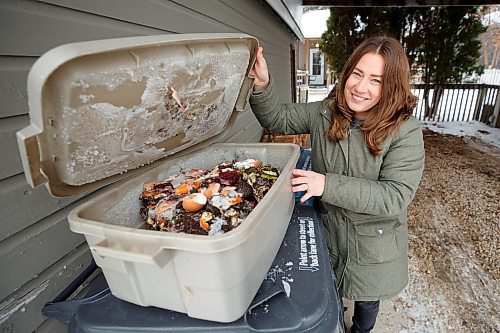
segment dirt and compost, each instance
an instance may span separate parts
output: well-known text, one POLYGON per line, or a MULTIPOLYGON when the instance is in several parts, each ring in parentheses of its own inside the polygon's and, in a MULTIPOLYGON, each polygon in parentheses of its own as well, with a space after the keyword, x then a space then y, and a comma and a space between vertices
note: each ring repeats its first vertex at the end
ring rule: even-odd
POLYGON ((426 156, 424 175, 415 198, 409 208, 409 239, 410 281, 408 287, 396 298, 382 303, 381 310, 374 332, 500 332, 500 320, 499 316, 500 292, 498 281, 500 274, 499 256, 500 196, 500 149, 473 137, 461 137, 437 133, 424 129, 426 156))
POLYGON ((148 229, 159 231, 187 233, 201 235, 216 235, 228 232, 241 224, 254 208, 265 196, 279 176, 280 171, 271 165, 262 165, 259 161, 252 159, 242 161, 222 162, 210 170, 194 169, 181 174, 172 176, 162 181, 153 181, 145 183, 140 198, 142 202, 141 214, 145 222, 144 226, 148 229))

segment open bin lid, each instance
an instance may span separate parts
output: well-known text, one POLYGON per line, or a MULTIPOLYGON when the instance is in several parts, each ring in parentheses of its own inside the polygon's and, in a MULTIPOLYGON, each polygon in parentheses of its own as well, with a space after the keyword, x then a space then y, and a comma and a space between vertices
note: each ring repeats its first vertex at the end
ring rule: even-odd
POLYGON ((244 111, 253 82, 248 73, 255 60, 259 42, 248 34, 221 34, 199 34, 165 35, 112 39, 77 43, 59 46, 42 55, 31 68, 28 78, 30 125, 19 131, 17 135, 21 158, 28 183, 35 187, 45 182, 51 194, 60 197, 76 195, 141 172, 156 165, 156 161, 181 151, 186 152, 216 142, 234 122, 236 115, 233 110, 244 111))

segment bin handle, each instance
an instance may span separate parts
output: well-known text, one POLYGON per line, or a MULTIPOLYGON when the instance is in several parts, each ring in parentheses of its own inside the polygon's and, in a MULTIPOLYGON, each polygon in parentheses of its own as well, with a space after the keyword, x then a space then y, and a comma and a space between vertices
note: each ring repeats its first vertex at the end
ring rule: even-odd
POLYGON ((150 265, 154 265, 159 267, 163 267, 171 260, 171 256, 167 255, 167 252, 162 249, 153 254, 148 254, 135 252, 119 249, 109 247, 106 240, 96 244, 89 247, 93 254, 97 255, 104 258, 109 257, 129 262, 141 263, 150 265))
POLYGON ((253 88, 254 78, 252 77, 245 76, 244 81, 243 79, 242 87, 238 96, 237 99, 235 106, 236 111, 240 112, 244 111, 248 103, 253 88))
POLYGON ((29 185, 30 185, 34 188, 44 183, 49 179, 41 172, 40 165, 40 156, 37 135, 41 133, 39 129, 31 125, 30 125, 16 133, 20 155, 26 179, 29 185))

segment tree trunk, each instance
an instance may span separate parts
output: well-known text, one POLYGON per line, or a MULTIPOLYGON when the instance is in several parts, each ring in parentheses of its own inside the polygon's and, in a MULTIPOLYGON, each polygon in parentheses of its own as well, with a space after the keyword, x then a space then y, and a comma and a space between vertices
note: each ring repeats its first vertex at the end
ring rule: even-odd
POLYGON ((423 98, 424 96, 424 115, 423 119, 425 120, 429 120, 431 111, 430 110, 428 101, 429 99, 429 92, 430 88, 428 84, 425 84, 424 87, 423 98))
POLYGON ((432 104, 430 108, 431 112, 429 117, 434 119, 437 113, 438 113, 438 109, 440 102, 441 99, 444 93, 444 89, 443 85, 434 84, 434 92, 432 102, 432 104))
POLYGON ((491 65, 487 68, 496 68, 498 62, 499 50, 498 45, 496 45, 495 48, 494 55, 493 53, 493 58, 491 62, 491 65))
POLYGON ((487 68, 491 68, 489 67, 488 50, 488 44, 486 39, 486 35, 484 32, 481 36, 481 41, 483 50, 483 54, 485 66, 487 68))
POLYGON ((429 101, 430 81, 430 74, 426 65, 425 69, 424 70, 425 75, 424 80, 425 78, 424 85, 424 94, 423 92, 424 98, 424 120, 427 119, 431 120, 430 119, 432 115, 432 111, 429 105, 429 101))

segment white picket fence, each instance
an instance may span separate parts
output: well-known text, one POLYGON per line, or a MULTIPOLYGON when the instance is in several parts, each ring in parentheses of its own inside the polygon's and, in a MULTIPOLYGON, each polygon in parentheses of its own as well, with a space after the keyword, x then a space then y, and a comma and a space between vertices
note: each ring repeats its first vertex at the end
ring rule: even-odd
MULTIPOLYGON (((425 116, 425 109, 423 91, 424 93, 423 85, 414 85, 413 93, 418 97, 418 104, 414 111, 415 118, 422 120, 445 121, 462 121, 477 120, 489 124, 493 122, 493 112, 497 103, 499 103, 499 92, 500 86, 483 84, 447 84, 439 86, 443 92, 442 96, 434 114, 429 118, 425 116)), ((438 85, 431 85, 431 89, 429 92, 429 101, 433 99, 434 91, 438 85)))

